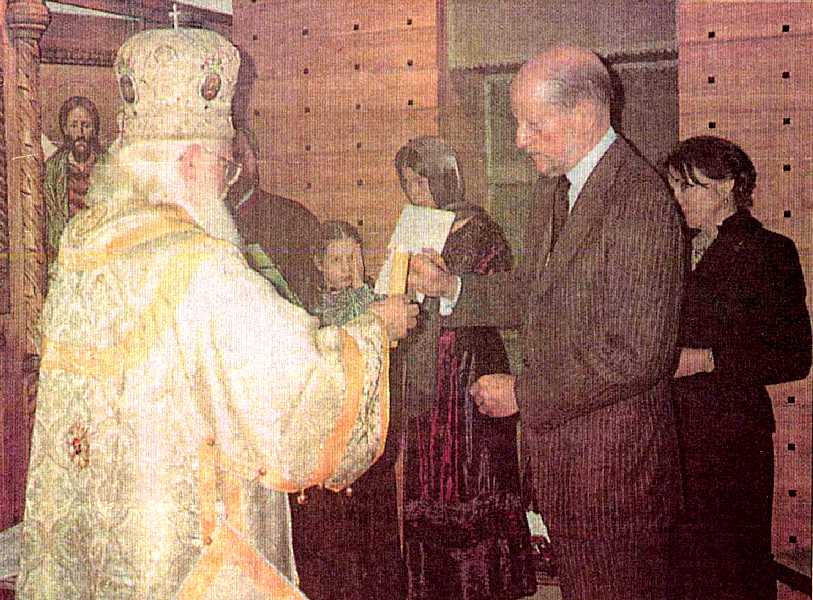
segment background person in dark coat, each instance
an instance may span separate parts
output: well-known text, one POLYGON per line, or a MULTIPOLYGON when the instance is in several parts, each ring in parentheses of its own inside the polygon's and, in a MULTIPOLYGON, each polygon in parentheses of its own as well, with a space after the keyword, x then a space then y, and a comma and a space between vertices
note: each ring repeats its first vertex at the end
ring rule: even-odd
MULTIPOLYGON (((303 205, 291 199, 271 194, 259 188, 258 156, 256 144, 249 131, 236 129, 233 143, 233 159, 242 166, 239 178, 230 190, 227 202, 232 209, 239 232, 247 245, 258 244, 283 276, 285 281, 304 308, 311 310, 317 299, 321 275, 312 260, 311 240, 319 228, 319 220, 303 205)), ((284 287, 276 286, 279 292, 288 299, 292 300, 284 287)))
POLYGON ((683 239, 678 208, 657 172, 610 128, 611 83, 606 69, 597 56, 585 49, 565 47, 548 50, 523 66, 511 85, 511 105, 518 124, 516 144, 530 154, 543 179, 527 224, 524 257, 516 270, 487 276, 465 275, 460 282, 437 266, 439 258, 416 254, 410 265, 413 287, 451 299, 460 291, 455 310, 444 326, 519 326, 525 364, 520 375, 493 374, 479 378, 472 393, 481 411, 493 416, 520 413, 524 455, 530 459, 540 506, 556 552, 564 600, 654 600, 670 596, 668 551, 679 500, 678 455, 670 388, 683 274, 683 239))
POLYGON ((790 239, 767 230, 749 213, 757 174, 750 159, 738 146, 722 138, 703 136, 682 141, 667 158, 669 180, 694 234, 692 242, 692 271, 687 281, 680 325, 680 362, 674 381, 686 503, 680 520, 679 561, 686 599, 769 600, 777 595, 771 563, 771 522, 773 491, 773 419, 771 399, 763 386, 805 378, 811 366, 811 328, 805 301, 806 289, 797 251, 790 239))

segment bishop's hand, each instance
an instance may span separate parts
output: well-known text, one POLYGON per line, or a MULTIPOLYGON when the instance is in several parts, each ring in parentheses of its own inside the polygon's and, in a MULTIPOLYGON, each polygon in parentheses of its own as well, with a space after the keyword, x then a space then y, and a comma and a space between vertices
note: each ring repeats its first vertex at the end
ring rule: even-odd
POLYGON ((406 336, 408 330, 416 326, 419 308, 416 304, 408 302, 407 298, 403 295, 392 295, 383 300, 370 304, 369 310, 381 319, 385 327, 390 340, 397 340, 406 336))

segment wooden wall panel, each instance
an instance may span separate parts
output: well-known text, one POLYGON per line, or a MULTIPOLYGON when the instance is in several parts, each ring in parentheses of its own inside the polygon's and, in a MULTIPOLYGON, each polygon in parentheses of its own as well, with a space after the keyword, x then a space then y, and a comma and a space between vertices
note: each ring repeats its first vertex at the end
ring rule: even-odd
POLYGON ((234 0, 232 38, 253 63, 256 77, 248 94, 246 122, 255 132, 260 146, 260 184, 270 192, 294 198, 310 208, 320 219, 342 218, 358 226, 363 236, 369 274, 376 274, 390 233, 404 201, 392 162, 399 147, 416 136, 437 133, 439 73, 436 0, 416 0, 408 3, 376 0, 311 0, 282 2, 234 0))
POLYGON ((687 43, 681 50, 681 91, 690 96, 734 98, 740 96, 745 103, 756 96, 776 96, 799 100, 801 94, 810 94, 813 89, 813 66, 809 59, 813 50, 813 35, 785 36, 723 41, 714 39, 703 42, 687 43), (792 46, 794 51, 789 54, 787 46, 792 46))
POLYGON ((693 43, 714 40, 721 42, 736 40, 751 40, 757 38, 784 37, 813 33, 813 21, 810 17, 810 6, 808 1, 774 2, 769 1, 753 2, 735 0, 731 1, 682 2, 680 9, 679 35, 682 43, 693 43), (686 4, 694 5, 687 9, 686 4))
POLYGON ((289 79, 298 75, 308 68, 312 76, 329 75, 338 72, 362 71, 370 73, 428 68, 433 69, 436 63, 436 29, 427 27, 408 31, 401 29, 368 33, 362 36, 307 37, 298 44, 280 47, 276 45, 273 37, 264 36, 252 41, 248 46, 254 57, 262 62, 271 61, 272 65, 267 73, 268 79, 289 79), (404 39, 404 33, 409 33, 409 39, 404 39))
MULTIPOLYGON (((678 5, 680 138, 708 134, 728 138, 742 146, 754 161, 758 174, 753 213, 768 228, 792 238, 798 247, 808 287, 808 304, 812 304, 813 262, 813 156, 810 151, 813 122, 810 100, 813 90, 813 2, 710 2, 685 0, 678 5)), ((780 561, 810 574, 811 550, 811 406, 811 379, 770 387, 777 423, 775 442, 776 465, 773 532, 774 553, 780 561)))
MULTIPOLYGON (((307 115, 312 119, 318 117, 322 120, 316 123, 325 136, 331 132, 322 128, 320 124, 327 124, 334 119, 349 118, 357 111, 400 111, 406 114, 423 109, 434 109, 437 105, 437 71, 427 69, 412 71, 369 73, 347 69, 345 73, 338 72, 320 77, 305 72, 291 79, 261 79, 255 82, 251 97, 254 105, 255 116, 275 117, 294 118, 300 121, 307 115)), ((389 125, 378 115, 368 115, 371 127, 389 125)))
POLYGON ((291 43, 312 38, 338 36, 394 30, 410 31, 422 28, 436 28, 436 6, 434 0, 413 0, 405 2, 366 0, 238 0, 234 3, 232 26, 235 32, 242 39, 253 35, 268 36, 291 43))
POLYGON ((330 136, 323 135, 323 116, 313 113, 299 117, 299 127, 291 130, 288 118, 282 116, 270 117, 259 115, 250 117, 249 121, 254 130, 262 133, 265 148, 275 156, 309 151, 315 153, 387 153, 393 156, 400 146, 400 140, 410 137, 414 132, 432 127, 438 118, 437 111, 433 109, 409 111, 379 111, 370 122, 372 111, 355 110, 351 113, 340 113, 332 119, 330 136))

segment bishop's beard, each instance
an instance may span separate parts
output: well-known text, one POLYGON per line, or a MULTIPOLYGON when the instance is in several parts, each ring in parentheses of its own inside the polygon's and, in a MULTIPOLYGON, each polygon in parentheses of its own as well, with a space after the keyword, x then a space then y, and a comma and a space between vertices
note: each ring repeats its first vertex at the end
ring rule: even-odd
POLYGON ((242 239, 225 201, 228 191, 228 185, 219 191, 213 186, 203 186, 193 190, 184 182, 177 168, 177 159, 180 145, 163 142, 141 142, 134 144, 113 147, 105 169, 99 170, 96 176, 103 183, 103 178, 116 191, 128 188, 132 191, 123 193, 123 203, 133 199, 136 203, 144 201, 153 205, 172 205, 183 209, 206 234, 214 238, 220 239, 242 248, 242 239), (105 178, 99 177, 106 174, 105 178))
POLYGON ((183 207, 193 219, 209 236, 229 242, 242 248, 243 242, 233 218, 226 204, 225 199, 228 193, 228 188, 217 197, 213 197, 210 201, 197 201, 193 207, 183 202, 183 207))

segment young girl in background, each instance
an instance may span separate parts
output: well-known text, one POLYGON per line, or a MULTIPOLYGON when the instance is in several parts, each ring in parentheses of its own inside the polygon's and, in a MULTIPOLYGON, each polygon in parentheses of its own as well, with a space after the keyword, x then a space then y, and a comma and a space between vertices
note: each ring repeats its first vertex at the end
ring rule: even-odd
POLYGON ((314 263, 323 276, 323 289, 317 305, 314 309, 314 314, 319 317, 323 325, 341 325, 355 318, 365 312, 370 303, 381 299, 365 281, 361 238, 355 227, 344 221, 326 221, 321 225, 319 239, 314 251, 314 263))
MULTIPOLYGON (((387 599, 400 600, 403 596, 403 568, 399 548, 394 464, 397 453, 397 418, 391 405, 389 433, 384 453, 372 467, 347 490, 338 493, 319 488, 307 490, 303 502, 292 502, 293 539, 296 563, 302 589, 311 600, 368 600, 387 599)), ((323 288, 313 312, 324 325, 342 325, 364 313, 372 302, 381 299, 365 281, 361 239, 357 229, 345 221, 327 221, 321 225, 313 257, 315 263, 323 278, 323 288)))

